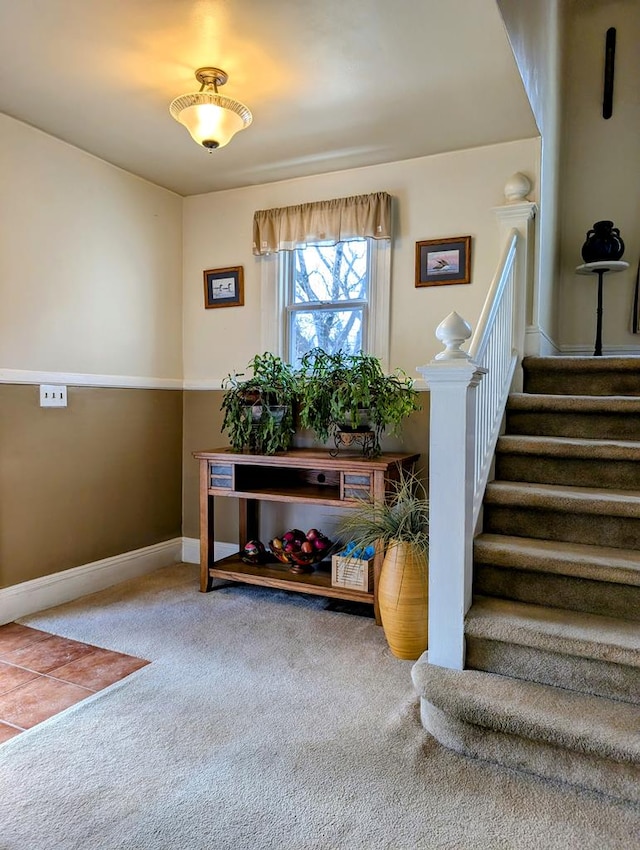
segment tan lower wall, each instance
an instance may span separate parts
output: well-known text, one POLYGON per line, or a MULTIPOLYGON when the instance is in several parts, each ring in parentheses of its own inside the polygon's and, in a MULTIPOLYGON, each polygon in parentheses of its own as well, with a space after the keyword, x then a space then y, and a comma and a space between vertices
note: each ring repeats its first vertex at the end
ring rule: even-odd
MULTIPOLYGON (((223 395, 223 391, 184 391, 183 502, 183 533, 185 537, 198 538, 200 533, 199 526, 199 477, 198 462, 193 457, 192 452, 202 450, 211 450, 230 445, 225 434, 221 433, 223 415, 220 411, 223 395)), ((216 535, 218 540, 230 542, 237 540, 237 506, 234 499, 216 498, 216 535)))
POLYGON ((0 586, 8 586, 180 536, 181 532, 181 497, 182 391, 166 390, 120 389, 81 387, 68 387, 68 408, 58 409, 39 408, 39 387, 28 385, 0 385, 0 586))
MULTIPOLYGON (((195 451, 215 449, 229 444, 225 434, 221 434, 222 415, 220 411, 223 395, 223 391, 184 391, 183 513, 183 533, 185 537, 197 538, 199 534, 198 464, 191 454, 195 451)), ((427 464, 429 432, 429 393, 420 393, 421 410, 407 419, 402 430, 402 438, 385 438, 382 448, 390 451, 420 452, 419 466, 425 479, 428 474, 427 464)), ((236 542, 238 533, 236 500, 231 498, 217 498, 215 503, 216 519, 216 538, 221 541, 236 542)), ((272 521, 276 523, 285 521, 271 505, 265 505, 263 513, 266 522, 273 513, 272 521)), ((304 434, 296 438, 297 445, 312 445, 311 436, 304 434)), ((305 520, 301 518, 291 518, 286 521, 303 525, 305 520)), ((330 524, 331 518, 322 516, 318 523, 330 524)), ((268 532, 260 535, 266 540, 268 532)), ((315 521, 310 516, 309 525, 315 521)))

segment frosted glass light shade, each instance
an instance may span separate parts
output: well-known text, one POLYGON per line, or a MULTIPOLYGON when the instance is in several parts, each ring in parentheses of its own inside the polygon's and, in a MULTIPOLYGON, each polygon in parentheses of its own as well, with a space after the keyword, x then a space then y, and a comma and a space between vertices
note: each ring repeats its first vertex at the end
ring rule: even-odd
POLYGON ((252 114, 244 104, 231 98, 209 91, 202 92, 187 94, 178 97, 169 105, 170 113, 174 119, 183 124, 197 143, 211 150, 225 146, 237 132, 252 124, 252 114))

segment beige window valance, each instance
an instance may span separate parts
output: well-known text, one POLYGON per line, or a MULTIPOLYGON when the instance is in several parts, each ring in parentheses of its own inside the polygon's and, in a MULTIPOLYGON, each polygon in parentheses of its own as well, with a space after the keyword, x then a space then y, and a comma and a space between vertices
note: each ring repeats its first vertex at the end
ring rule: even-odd
POLYGON ((286 250, 291 250, 309 244, 330 244, 351 239, 369 237, 377 239, 391 239, 391 196, 384 192, 362 195, 259 211, 255 211, 253 223, 253 254, 260 255, 286 250))

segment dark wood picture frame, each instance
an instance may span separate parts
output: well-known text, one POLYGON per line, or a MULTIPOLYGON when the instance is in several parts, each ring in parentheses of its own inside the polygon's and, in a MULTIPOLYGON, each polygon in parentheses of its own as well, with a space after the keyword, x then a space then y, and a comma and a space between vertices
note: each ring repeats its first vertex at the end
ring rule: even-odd
POLYGON ((415 271, 415 287, 457 284, 468 284, 471 280, 471 236, 463 236, 422 241, 416 243, 415 271))
POLYGON ((207 270, 203 271, 204 283, 204 301, 206 309, 244 305, 244 281, 243 266, 207 270))

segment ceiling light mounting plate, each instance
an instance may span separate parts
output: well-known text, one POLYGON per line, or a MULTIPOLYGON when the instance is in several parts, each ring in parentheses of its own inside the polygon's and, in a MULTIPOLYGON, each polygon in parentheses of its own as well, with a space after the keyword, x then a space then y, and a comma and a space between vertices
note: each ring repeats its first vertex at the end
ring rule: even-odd
POLYGON ((225 84, 228 80, 228 74, 222 70, 214 67, 201 67, 195 73, 196 79, 200 82, 203 88, 208 85, 210 85, 216 88, 225 84))

